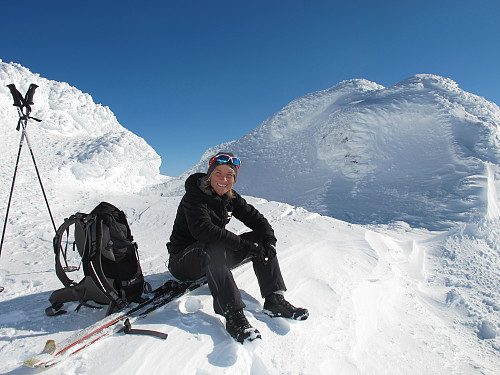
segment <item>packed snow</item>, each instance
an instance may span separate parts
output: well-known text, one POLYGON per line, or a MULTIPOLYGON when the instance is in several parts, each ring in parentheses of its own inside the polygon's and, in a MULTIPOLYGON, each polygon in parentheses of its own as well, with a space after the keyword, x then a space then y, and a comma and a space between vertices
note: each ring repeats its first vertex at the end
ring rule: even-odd
MULTIPOLYGON (((332 88, 298 98, 240 140, 214 147, 201 156, 201 163, 177 178, 159 175, 160 158, 144 140, 121 127, 109 108, 94 104, 90 96, 64 83, 49 81, 19 65, 0 62, 0 215, 5 215, 20 138, 15 128, 19 118, 6 85, 14 82, 23 94, 32 82, 40 86, 35 93, 32 116, 44 121, 28 121, 28 136, 57 226, 76 211, 88 212, 101 201, 108 201, 126 212, 138 248, 145 277, 155 288, 172 277, 165 266, 168 259, 166 247, 186 176, 196 170, 205 170, 208 156, 221 149, 232 150, 244 160, 235 187, 270 220, 278 239, 278 255, 288 289, 287 299, 310 310, 309 320, 298 322, 265 316, 252 266, 247 264, 233 271, 247 306, 246 314, 251 324, 260 330, 263 339, 249 345, 238 344, 225 332, 223 319, 213 313, 209 288, 203 287, 137 321, 136 327, 167 332, 168 339, 118 334, 104 339, 45 372, 49 374, 429 374, 497 374, 500 367, 500 275, 499 132, 500 109, 494 104, 462 90, 450 79, 428 75, 415 76, 387 88, 365 80, 345 81, 332 88)), ((0 373, 23 374, 39 372, 22 366, 23 360, 41 351, 47 339, 61 340, 104 317, 104 311, 84 308, 58 317, 47 317, 44 312, 51 291, 63 287, 54 272, 53 230, 26 141, 23 146, 0 263, 0 322, 0 373)), ((241 234, 246 228, 233 220, 228 228, 241 234)))
MULTIPOLYGON (((242 174, 238 182, 241 193, 287 203, 353 223, 367 224, 405 221, 411 225, 431 229, 443 229, 474 214, 481 198, 481 185, 474 182, 485 175, 485 164, 499 165, 500 161, 500 112, 498 106, 472 94, 463 91, 451 80, 432 75, 417 75, 388 88, 363 80, 345 81, 329 89, 307 95, 292 102, 245 137, 231 143, 216 147, 205 154, 197 168, 202 171, 213 151, 229 148, 242 157, 247 174, 242 174)), ((165 183, 165 192, 181 193, 186 174, 165 183)))

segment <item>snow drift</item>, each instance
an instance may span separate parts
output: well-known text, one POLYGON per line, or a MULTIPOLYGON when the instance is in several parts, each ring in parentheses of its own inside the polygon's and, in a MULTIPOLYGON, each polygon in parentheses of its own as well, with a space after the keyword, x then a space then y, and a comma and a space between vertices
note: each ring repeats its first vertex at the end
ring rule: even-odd
MULTIPOLYGON (((312 316, 304 323, 266 317, 251 264, 234 271, 244 299, 248 320, 262 333, 263 341, 254 346, 240 346, 226 334, 222 321, 213 313, 210 293, 206 287, 196 290, 139 321, 137 327, 164 331, 170 335, 166 342, 149 337, 117 335, 103 340, 46 372, 50 374, 143 374, 160 373, 193 374, 496 374, 500 365, 500 303, 500 235, 498 191, 498 106, 461 90, 447 78, 421 74, 388 88, 363 80, 345 81, 330 89, 297 99, 242 139, 208 150, 195 170, 205 170, 208 157, 220 149, 230 149, 242 156, 243 164, 236 188, 269 219, 277 234, 279 258, 291 302, 308 308, 312 316)), ((41 124, 30 123, 32 143, 57 224, 76 211, 89 212, 99 201, 109 201, 125 211, 138 247, 144 274, 154 288, 168 279, 166 243, 172 227, 184 177, 150 188, 166 177, 158 175, 159 157, 145 142, 119 125, 109 109, 93 104, 89 96, 66 84, 45 80, 18 65, 0 63, 0 177, 0 213, 5 210, 19 138, 15 128, 17 117, 5 84, 15 83, 22 92, 33 82, 38 84, 33 115, 44 120, 41 124)), ((54 273, 53 231, 28 153, 24 150, 0 263, 0 285, 6 288, 0 295, 0 373, 25 374, 33 371, 21 367, 23 360, 39 352, 47 339, 61 340, 103 317, 103 312, 83 308, 80 312, 49 318, 43 314, 51 291, 62 286, 54 273)), ((228 228, 239 234, 246 229, 233 220, 228 228)))
MULTIPOLYGON (((28 127, 28 133, 40 159, 44 161, 42 168, 47 179, 85 186, 90 189, 103 189, 113 191, 137 191, 146 185, 160 182, 159 168, 162 160, 153 149, 142 139, 121 126, 109 108, 94 103, 90 95, 84 93, 66 83, 47 80, 17 64, 7 64, 0 61, 0 141, 3 151, 13 155, 8 160, 14 160, 18 148, 20 133, 15 131, 18 117, 7 84, 14 83, 23 95, 32 82, 39 86, 35 93, 32 116, 44 120, 39 123, 30 120, 28 127)), ((4 182, 12 178, 14 162, 3 164, 0 170, 0 176, 4 182)))
MULTIPOLYGON (((309 94, 290 103, 279 112, 265 121, 251 133, 236 141, 216 147, 204 155, 196 170, 205 170, 208 158, 216 151, 227 149, 240 156, 243 162, 238 182, 239 192, 288 203, 343 220, 356 223, 385 223, 402 220, 414 226, 438 229, 449 227, 450 223, 466 220, 475 210, 481 197, 477 182, 478 176, 484 175, 485 163, 499 164, 500 108, 478 96, 465 92, 449 79, 433 75, 416 75, 388 88, 360 79, 342 82, 329 89, 309 94)), ((180 192, 185 174, 168 182, 165 191, 180 192)))

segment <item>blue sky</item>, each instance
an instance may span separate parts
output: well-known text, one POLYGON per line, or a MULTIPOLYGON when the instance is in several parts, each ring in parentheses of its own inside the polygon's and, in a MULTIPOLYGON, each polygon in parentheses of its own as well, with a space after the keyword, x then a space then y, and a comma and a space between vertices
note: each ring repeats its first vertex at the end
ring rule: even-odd
POLYGON ((5 62, 17 62, 46 78, 66 82, 91 95, 95 102, 110 107, 122 125, 146 140, 162 157, 161 174, 175 176, 197 163, 207 148, 244 136, 291 101, 308 93, 329 88, 346 79, 363 78, 388 87, 414 74, 429 73, 452 78, 463 89, 500 104, 500 2, 496 0, 344 1, 255 0, 99 1, 28 1, 1 1, 0 58, 5 62))

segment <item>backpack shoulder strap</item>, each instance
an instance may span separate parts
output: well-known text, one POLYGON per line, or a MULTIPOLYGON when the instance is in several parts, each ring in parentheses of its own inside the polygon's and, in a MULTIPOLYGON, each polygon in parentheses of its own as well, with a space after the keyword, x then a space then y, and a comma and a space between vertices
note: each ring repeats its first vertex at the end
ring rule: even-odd
POLYGON ((63 224, 59 227, 53 240, 53 245, 55 256, 55 264, 56 274, 65 287, 76 285, 76 282, 72 280, 67 276, 66 272, 69 271, 69 267, 67 263, 66 255, 68 250, 68 243, 63 244, 63 238, 65 233, 67 233, 72 225, 83 225, 83 218, 87 215, 82 213, 77 213, 67 218, 66 218, 63 224), (60 262, 64 260, 64 265, 60 262))

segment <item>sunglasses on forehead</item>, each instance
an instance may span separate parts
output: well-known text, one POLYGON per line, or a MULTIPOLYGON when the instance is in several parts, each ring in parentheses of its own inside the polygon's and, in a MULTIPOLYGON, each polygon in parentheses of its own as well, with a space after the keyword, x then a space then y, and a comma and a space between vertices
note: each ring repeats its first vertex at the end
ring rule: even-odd
POLYGON ((213 165, 211 164, 217 161, 224 164, 229 163, 233 164, 234 166, 239 167, 241 164, 241 160, 236 157, 225 154, 215 155, 212 159, 210 159, 209 165, 213 165))

